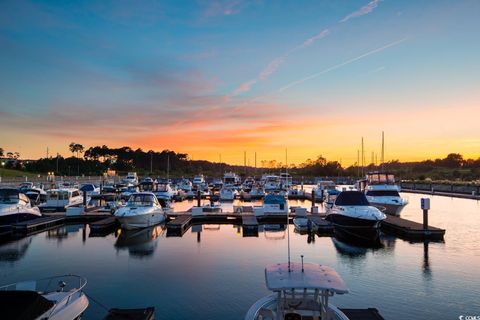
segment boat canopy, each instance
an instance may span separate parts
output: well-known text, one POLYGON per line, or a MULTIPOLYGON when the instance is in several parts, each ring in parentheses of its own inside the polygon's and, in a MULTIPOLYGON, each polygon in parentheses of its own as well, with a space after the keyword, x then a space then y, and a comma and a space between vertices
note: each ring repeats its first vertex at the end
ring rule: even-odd
POLYGON ((317 289, 323 291, 328 291, 340 294, 348 293, 348 289, 343 280, 334 269, 326 266, 310 263, 304 263, 302 272, 302 263, 291 263, 289 273, 288 263, 280 263, 267 266, 265 270, 266 284, 268 289, 274 291, 282 291, 294 289, 302 290, 307 289, 313 290, 317 289))
POLYGON ((273 194, 269 194, 265 196, 264 201, 265 204, 284 204, 286 201, 284 196, 283 195, 273 194))
POLYGON ((363 193, 359 191, 343 191, 338 195, 335 201, 335 205, 340 206, 368 206, 370 205, 364 193, 363 193))

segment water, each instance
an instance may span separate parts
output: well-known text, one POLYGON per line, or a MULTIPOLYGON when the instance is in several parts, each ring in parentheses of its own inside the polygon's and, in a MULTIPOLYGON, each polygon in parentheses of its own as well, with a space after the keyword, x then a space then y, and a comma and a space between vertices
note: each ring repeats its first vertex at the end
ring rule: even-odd
MULTIPOLYGON (((71 273, 85 276, 89 280, 85 292, 108 307, 138 307, 155 306, 157 319, 242 319, 251 304, 268 293, 264 283, 264 268, 267 264, 286 261, 287 232, 259 232, 259 238, 243 238, 241 229, 230 225, 204 225, 200 234, 197 227, 189 230, 181 237, 166 237, 166 231, 159 227, 143 231, 125 240, 125 234, 90 237, 88 226, 68 225, 0 246, 0 283, 5 284, 23 280, 41 278, 51 275, 71 273)), ((376 307, 386 319, 457 319, 461 315, 480 315, 480 205, 479 201, 432 196, 429 219, 431 224, 447 230, 444 243, 411 243, 392 237, 382 236, 382 248, 358 248, 329 237, 315 237, 315 241, 309 243, 306 235, 300 235, 290 230, 292 260, 300 261, 300 254, 305 255, 305 261, 325 264, 335 268, 344 279, 352 293, 334 297, 333 303, 341 307, 356 308, 376 307)), ((411 201, 401 214, 406 218, 421 222, 420 195, 404 194, 411 201)), ((106 311, 91 299, 84 319, 101 319, 106 311)), ((290 201, 290 205, 310 206, 309 202, 290 201)), ((191 207, 193 202, 177 204, 179 210, 191 207)))

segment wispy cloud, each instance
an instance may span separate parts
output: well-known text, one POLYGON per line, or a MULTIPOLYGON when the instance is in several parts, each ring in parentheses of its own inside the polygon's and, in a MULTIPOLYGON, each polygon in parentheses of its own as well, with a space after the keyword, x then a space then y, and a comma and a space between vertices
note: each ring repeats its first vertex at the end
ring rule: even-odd
POLYGON ((294 47, 286 52, 282 55, 274 59, 260 72, 256 78, 247 81, 243 83, 238 87, 234 90, 231 96, 235 96, 245 92, 249 91, 253 85, 260 81, 263 81, 269 78, 287 59, 290 55, 299 50, 306 48, 311 45, 315 42, 331 34, 329 29, 325 29, 319 33, 307 39, 300 44, 294 47))
POLYGON ((279 89, 278 92, 282 92, 292 87, 327 73, 340 68, 369 56, 380 52, 384 50, 397 45, 407 40, 409 38, 407 37, 401 39, 388 44, 378 48, 370 51, 361 55, 338 64, 306 77, 292 82, 279 89))
POLYGON ((339 21, 341 23, 345 22, 353 18, 359 17, 367 14, 371 12, 377 7, 381 0, 372 0, 366 5, 362 7, 358 10, 349 14, 339 21))
POLYGON ((246 1, 242 0, 213 0, 211 1, 206 1, 207 5, 203 13, 204 17, 226 16, 240 13, 242 9, 246 4, 246 1))

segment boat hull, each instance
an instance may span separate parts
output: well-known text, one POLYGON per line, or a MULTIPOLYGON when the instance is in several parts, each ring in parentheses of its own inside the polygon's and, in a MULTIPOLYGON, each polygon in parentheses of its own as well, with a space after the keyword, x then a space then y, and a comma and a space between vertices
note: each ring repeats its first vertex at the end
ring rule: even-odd
POLYGON ((326 216, 326 220, 330 221, 334 226, 334 232, 340 236, 344 238, 348 238, 369 241, 373 240, 378 239, 381 224, 381 220, 374 220, 351 217, 345 215, 339 214, 330 214, 326 216))
POLYGON ((27 212, 22 212, 24 213, 17 213, 4 215, 0 216, 0 225, 11 225, 20 222, 32 220, 41 217, 41 215, 27 212))
POLYGON ((148 214, 135 215, 127 216, 117 217, 120 223, 122 228, 128 230, 143 228, 149 227, 165 222, 165 217, 163 213, 150 213, 148 214))

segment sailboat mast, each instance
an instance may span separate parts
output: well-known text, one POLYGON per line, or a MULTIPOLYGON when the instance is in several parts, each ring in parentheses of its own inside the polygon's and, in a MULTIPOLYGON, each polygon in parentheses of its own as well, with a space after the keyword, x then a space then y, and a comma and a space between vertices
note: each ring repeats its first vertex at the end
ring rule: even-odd
POLYGON ((381 158, 382 172, 384 169, 384 159, 385 161, 384 156, 384 131, 382 131, 382 145, 381 154, 381 158))
MULTIPOLYGON (((289 211, 287 207, 287 236, 288 256, 288 271, 291 272, 291 267, 290 248, 290 234, 289 229, 290 231, 289 224, 289 211)), ((286 169, 285 182, 285 188, 287 191, 287 186, 286 188, 287 183, 288 175, 287 177, 288 171, 288 151, 286 147, 285 152, 286 169)))

